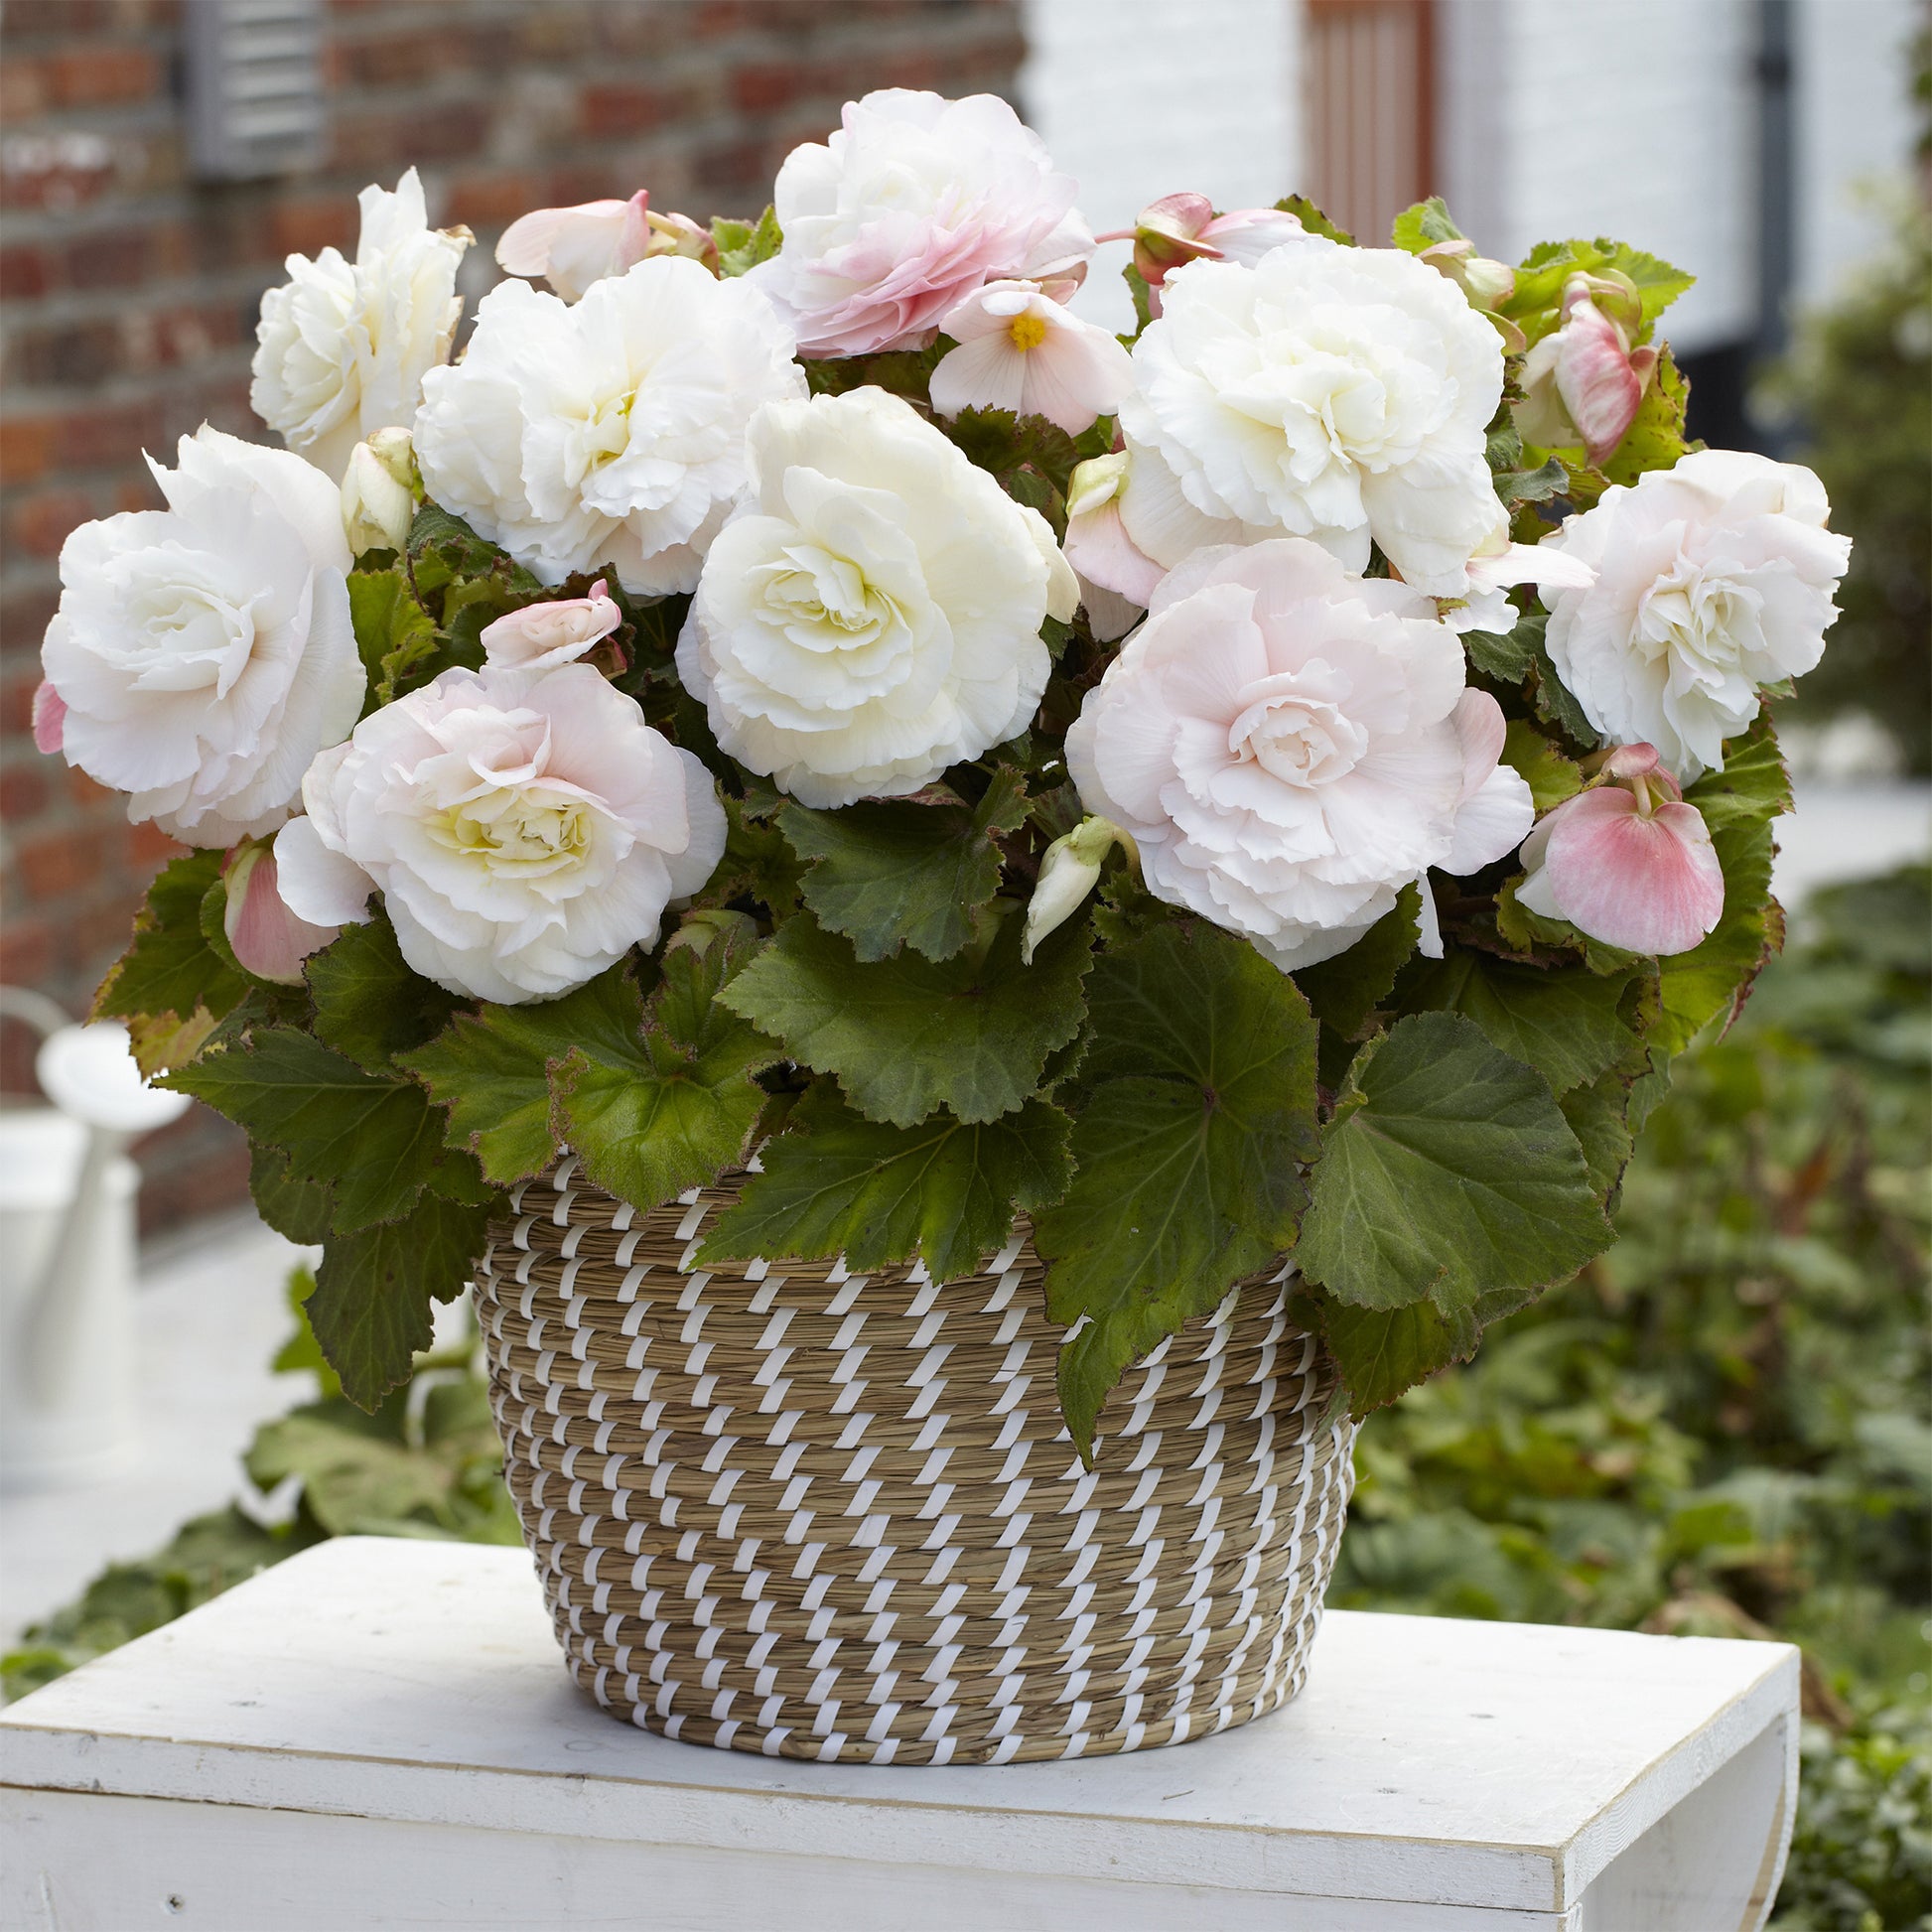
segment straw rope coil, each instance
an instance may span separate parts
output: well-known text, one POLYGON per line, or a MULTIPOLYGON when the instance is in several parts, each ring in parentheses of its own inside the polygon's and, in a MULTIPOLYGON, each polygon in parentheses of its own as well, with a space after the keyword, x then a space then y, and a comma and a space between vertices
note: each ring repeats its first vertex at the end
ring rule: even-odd
POLYGON ((1284 1314, 1290 1269, 1251 1279, 1210 1317, 1164 1344, 1110 1397, 1096 1469, 1084 1471, 1062 1428, 1053 1373, 1062 1332, 1043 1315, 1042 1270, 1023 1226, 982 1274, 936 1287, 919 1264, 852 1275, 839 1261, 692 1265, 708 1223, 737 1197, 733 1185, 696 1190, 645 1216, 584 1182, 571 1159, 518 1191, 478 1272, 477 1294, 509 1481, 573 1676, 612 1712, 673 1738, 787 1757, 913 1764, 1078 1757, 1181 1741, 1261 1716, 1299 1692, 1351 1487, 1352 1425, 1326 1417, 1333 1365, 1284 1314))

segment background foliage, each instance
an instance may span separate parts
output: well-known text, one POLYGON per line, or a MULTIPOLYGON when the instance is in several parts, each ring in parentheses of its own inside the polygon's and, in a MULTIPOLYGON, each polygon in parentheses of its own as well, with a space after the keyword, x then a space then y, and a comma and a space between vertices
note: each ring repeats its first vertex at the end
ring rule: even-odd
MULTIPOLYGON (((1774 1932, 1932 1930, 1932 1727, 1926 1641, 1932 1634, 1932 1355, 1925 1311, 1932 1171, 1932 876, 1922 869, 1818 896, 1728 1036, 1693 1047, 1646 1128, 1626 1178, 1618 1244, 1575 1282, 1494 1329, 1474 1365, 1425 1383, 1363 1429, 1359 1490, 1329 1600, 1347 1607, 1794 1639, 1806 1648, 1804 1781, 1798 1830, 1774 1932)), ((319 1376, 318 1397, 263 1429, 246 1458, 253 1496, 188 1525, 152 1559, 112 1569, 1 1662, 7 1693, 17 1696, 329 1534, 359 1531, 517 1542, 483 1385, 464 1353, 419 1357, 414 1378, 368 1417, 343 1399, 304 1324, 277 1364, 319 1376)), ((290 1285, 298 1321, 307 1279, 290 1285)))

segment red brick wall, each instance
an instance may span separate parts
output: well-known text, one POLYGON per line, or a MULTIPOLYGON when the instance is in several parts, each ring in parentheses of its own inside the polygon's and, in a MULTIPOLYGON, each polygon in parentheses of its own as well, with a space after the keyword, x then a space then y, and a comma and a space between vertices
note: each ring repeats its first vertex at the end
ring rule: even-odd
MULTIPOLYGON (((189 181, 179 97, 182 0, 6 0, 0 11, 0 980, 41 988, 77 1013, 123 942, 143 886, 171 847, 148 827, 129 827, 120 800, 33 750, 27 734, 40 637, 59 596, 56 562, 65 535, 85 518, 159 504, 140 453, 164 456, 201 422, 263 437, 245 402, 257 304, 289 251, 354 244, 356 189, 418 164, 436 222, 468 222, 480 237, 463 277, 472 301, 496 276, 490 252, 503 223, 529 208, 650 189, 657 207, 756 213, 786 150, 833 127, 842 100, 884 85, 1011 92, 1022 50, 1016 0, 332 0, 325 53, 332 129, 322 170, 277 182, 211 186, 189 181)), ((144 1220, 156 1226, 237 1199, 243 1153, 221 1122, 194 1116, 145 1151, 144 1220)), ((25 1044, 8 1031, 5 1086, 24 1085, 25 1044)))

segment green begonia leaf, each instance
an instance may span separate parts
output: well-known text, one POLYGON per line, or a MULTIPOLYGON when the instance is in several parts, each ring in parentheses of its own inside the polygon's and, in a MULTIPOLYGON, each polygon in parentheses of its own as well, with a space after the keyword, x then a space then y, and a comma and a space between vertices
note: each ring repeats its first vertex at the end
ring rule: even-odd
POLYGON ((334 1227, 336 1210, 334 1189, 324 1181, 295 1179, 286 1156, 272 1147, 251 1144, 249 1187, 257 1211, 268 1226, 292 1242, 307 1246, 324 1241, 334 1227))
POLYGON ((323 1354, 341 1378, 344 1393, 363 1409, 372 1409, 385 1393, 409 1377, 413 1353, 431 1344, 431 1301, 452 1301, 463 1292, 486 1239, 487 1211, 426 1192, 403 1219, 329 1238, 314 1292, 303 1306, 323 1354))
POLYGON ((1520 324, 1530 345, 1559 325, 1558 310, 1565 282, 1578 271, 1600 275, 1611 269, 1628 276, 1639 292, 1645 333, 1666 307, 1691 287, 1696 278, 1649 254, 1605 237, 1539 243, 1516 269, 1516 288, 1498 312, 1520 324))
POLYGON ((1542 1076, 1492 1045, 1476 1023, 1460 1014, 1431 1013, 1408 1017, 1357 1056, 1322 1143, 1297 1258, 1305 1276, 1350 1307, 1391 1311, 1428 1300, 1451 1325, 1489 1292, 1537 1289, 1570 1275, 1608 1244, 1609 1229, 1590 1187, 1584 1154, 1542 1076))
POLYGON ((1567 757, 1551 739, 1526 720, 1512 718, 1507 725, 1502 760, 1518 772, 1528 784, 1535 807, 1540 815, 1583 790, 1583 774, 1577 762, 1567 757))
POLYGON ((346 1233, 405 1215, 430 1177, 442 1149, 441 1125, 421 1088, 406 1080, 373 1075, 306 1034, 288 1026, 253 1028, 246 1043, 212 1051, 159 1083, 196 1096, 244 1127, 252 1141, 286 1154, 292 1178, 334 1188, 337 1232, 346 1233))
POLYGON ((393 567, 385 570, 353 572, 348 579, 351 621, 367 681, 364 715, 391 701, 412 670, 438 655, 441 645, 435 621, 417 601, 403 568, 393 567))
POLYGON ((1419 939, 1420 891, 1414 884, 1403 887, 1396 907, 1342 954, 1295 972, 1293 977, 1319 1023, 1349 1040, 1358 1036, 1371 1013, 1388 997, 1404 964, 1412 957, 1419 939))
POLYGON ((639 1002, 625 965, 621 963, 560 1000, 531 1006, 483 1006, 475 1014, 459 1013, 441 1035, 398 1060, 400 1065, 424 1081, 435 1101, 449 1110, 448 1142, 475 1155, 487 1178, 507 1187, 548 1168, 558 1149, 552 1122, 551 1077, 574 1046, 588 1039, 624 1042, 634 1034, 639 1002))
POLYGON ((460 1002, 443 988, 415 973, 404 961, 389 921, 379 914, 362 924, 345 927, 338 938, 307 961, 304 970, 315 1004, 315 1031, 322 1040, 371 1072, 386 1073, 401 1054, 424 1043, 447 1027, 460 1002))
POLYGON ((774 923, 789 917, 798 908, 803 868, 793 848, 775 824, 749 801, 726 795, 723 800, 728 817, 728 837, 723 859, 694 902, 701 906, 724 907, 746 897, 764 907, 774 923))
POLYGON ((728 217, 715 217, 711 223, 712 233, 718 247, 720 274, 727 278, 740 276, 777 253, 782 243, 782 232, 773 207, 768 205, 756 224, 728 217))
POLYGON ((1429 1300, 1389 1310, 1350 1307, 1321 1292, 1298 1294, 1291 1307, 1291 1317, 1322 1333, 1341 1373, 1343 1398, 1357 1419, 1394 1401, 1409 1388, 1452 1362, 1467 1360, 1475 1353, 1485 1324, 1520 1310, 1536 1298, 1535 1290, 1501 1290, 1478 1297, 1473 1305, 1446 1311, 1429 1300))
POLYGON ((1579 1085, 1559 1096, 1559 1105, 1583 1149, 1593 1194, 1608 1207, 1613 1201, 1632 1152, 1633 1137, 1629 1116, 1631 1079, 1614 1067, 1590 1083, 1579 1085))
POLYGON ((1661 961, 1662 1016, 1655 1036, 1662 1052, 1675 1054, 1705 1026, 1721 1016, 1732 1017, 1741 1006, 1762 963, 1783 944, 1783 913, 1771 894, 1774 818, 1790 808, 1790 786, 1770 721, 1762 714, 1747 734, 1726 743, 1725 768, 1704 774, 1684 794, 1704 815, 1725 876, 1725 904, 1719 926, 1694 949, 1661 961))
POLYGON ((1441 197, 1431 197, 1401 211, 1394 219, 1391 238, 1393 246, 1416 254, 1435 244, 1464 238, 1450 217, 1446 204, 1441 197))
POLYGON ((1300 195, 1289 195, 1273 205, 1277 210, 1291 213, 1297 216, 1307 232, 1326 237, 1344 245, 1355 245, 1355 237, 1332 221, 1309 199, 1300 195))
POLYGON ((906 1130, 868 1120, 850 1107, 830 1080, 819 1082, 792 1111, 785 1132, 763 1144, 760 1173, 753 1176, 706 1243, 701 1259, 844 1256, 849 1266, 862 1271, 920 1257, 936 1282, 972 1273, 1006 1242, 1017 1211, 1036 1210, 1061 1197, 1069 1177, 1067 1117, 1038 1099, 995 1121, 970 1125, 942 1112, 906 1130))
POLYGON ((858 1109, 872 1119, 909 1128, 943 1107, 965 1122, 987 1121, 1017 1109, 1038 1087, 1047 1055, 1073 1037, 1081 1022, 1080 985, 1090 963, 1089 938, 1081 922, 1068 922, 1041 944, 1031 967, 1021 962, 1022 919, 1005 917, 983 955, 977 946, 938 962, 910 950, 872 964, 858 961, 848 940, 825 930, 807 913, 794 917, 719 996, 725 1005, 779 1041, 794 1061, 835 1076, 858 1109))
POLYGON ((1170 921, 1099 957, 1089 988, 1091 1045, 1075 1078, 1074 1180, 1063 1201, 1037 1217, 1035 1243, 1047 1264, 1047 1309, 1053 1320, 1078 1328, 1061 1350, 1059 1378, 1062 1405, 1073 1440, 1088 1456, 1104 1399, 1126 1368, 1190 1319, 1212 1311, 1235 1281, 1265 1268, 1293 1244, 1305 1193, 1301 1166, 1315 1152, 1315 1023, 1293 983, 1243 941, 1204 923, 1170 921))
POLYGON ((250 991, 249 979, 212 949, 202 924, 202 905, 209 893, 219 890, 223 854, 213 850, 198 850, 169 861, 151 884, 145 903, 136 918, 132 943, 103 981, 93 1004, 94 1017, 119 1017, 135 1023, 136 1053, 145 1071, 154 1072, 192 1056, 213 1024, 235 1009, 250 991))
POLYGON ((1591 1081, 1628 1058, 1636 1041, 1620 1011, 1627 981, 1596 975, 1581 967, 1548 969, 1518 964, 1469 949, 1454 948, 1442 960, 1421 964, 1401 987, 1404 1011, 1458 1013, 1477 1023, 1493 1047, 1541 1073, 1555 1095, 1591 1081))
POLYGON ((856 958, 870 963, 890 956, 907 944, 935 961, 949 959, 974 936, 974 915, 998 892, 1003 860, 994 837, 1017 830, 1028 814, 1024 776, 1002 767, 977 807, 956 803, 860 802, 833 813, 787 804, 777 822, 799 857, 809 862, 801 893, 822 926, 850 938, 856 958))
POLYGON ((645 1212, 692 1186, 708 1184, 745 1158, 766 1098, 753 1075, 783 1057, 779 1048, 718 1002, 748 950, 736 934, 718 934, 702 952, 688 943, 668 946, 661 958, 661 978, 645 1009, 632 989, 618 990, 627 1010, 621 1024, 580 1036, 553 1075, 557 1125, 597 1184, 645 1212))

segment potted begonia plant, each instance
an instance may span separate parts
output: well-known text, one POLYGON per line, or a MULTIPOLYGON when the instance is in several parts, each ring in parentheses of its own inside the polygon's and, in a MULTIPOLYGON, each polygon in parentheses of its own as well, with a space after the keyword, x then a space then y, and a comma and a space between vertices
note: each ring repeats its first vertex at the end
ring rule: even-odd
POLYGON ((1298 1689, 1346 1502, 1354 1426, 1603 1249, 1630 1138, 1692 1036, 1733 1014, 1781 931, 1768 869, 1787 786, 1764 699, 1818 660, 1848 551, 1808 471, 1686 442, 1684 385, 1656 324, 1690 277, 1620 241, 1546 243, 1515 270, 1481 257, 1435 201, 1361 246, 1301 200, 1230 213, 1178 193, 1097 241, 1040 144, 1000 100, 883 92, 787 160, 761 219, 699 224, 634 198, 525 215, 454 360, 465 231, 430 229, 418 178, 364 192, 357 257, 298 258, 263 305, 252 399, 286 452, 203 429, 156 478, 168 507, 85 524, 67 542, 36 730, 190 849, 163 869, 98 1010, 127 1020, 144 1066, 246 1128, 261 1214, 323 1255, 309 1319, 349 1395, 374 1403, 429 1340, 431 1305, 475 1288, 512 1487, 576 1678, 617 1713, 676 1737, 795 1756, 931 1762, 1074 1755, 1176 1740, 1259 1715, 1298 1689), (1139 325, 1118 339, 1067 305, 1100 249, 1120 245, 1139 325))

